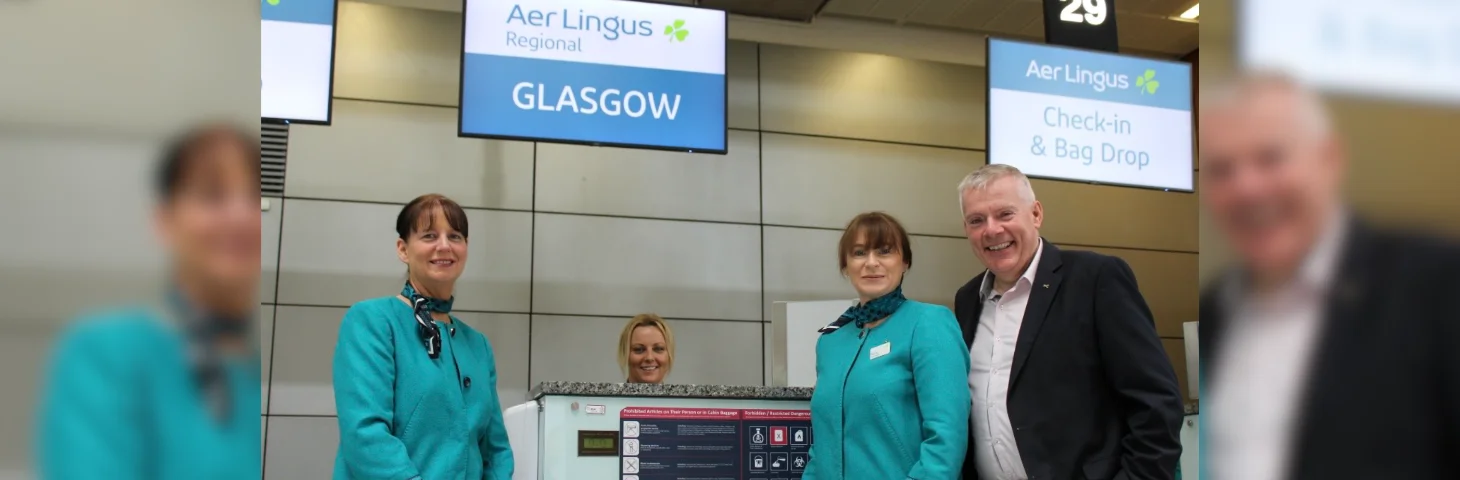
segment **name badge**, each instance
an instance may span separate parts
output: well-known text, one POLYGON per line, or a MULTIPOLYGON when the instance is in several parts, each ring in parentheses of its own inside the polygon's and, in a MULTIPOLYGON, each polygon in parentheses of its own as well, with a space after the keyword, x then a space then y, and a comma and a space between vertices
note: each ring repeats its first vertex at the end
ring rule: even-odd
POLYGON ((870 359, 875 359, 890 353, 890 342, 886 342, 882 344, 875 347, 870 350, 870 359))

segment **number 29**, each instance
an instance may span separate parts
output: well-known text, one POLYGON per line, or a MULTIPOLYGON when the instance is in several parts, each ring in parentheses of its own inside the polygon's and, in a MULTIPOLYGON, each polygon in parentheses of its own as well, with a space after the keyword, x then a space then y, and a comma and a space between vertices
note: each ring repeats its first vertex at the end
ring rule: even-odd
POLYGON ((1062 21, 1074 23, 1087 23, 1091 25, 1102 25, 1107 16, 1107 2, 1104 0, 1060 0, 1068 3, 1061 12, 1060 17, 1062 21), (1079 13, 1082 9, 1084 13, 1079 13))

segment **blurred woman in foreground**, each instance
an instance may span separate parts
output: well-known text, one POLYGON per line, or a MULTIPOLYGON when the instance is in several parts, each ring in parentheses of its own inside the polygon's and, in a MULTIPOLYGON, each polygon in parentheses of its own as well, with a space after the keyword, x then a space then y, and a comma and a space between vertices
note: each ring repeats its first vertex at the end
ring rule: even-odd
POLYGON ((633 317, 626 325, 621 334, 618 350, 618 362, 621 368, 627 375, 627 383, 640 383, 661 384, 669 374, 673 366, 674 354, 674 338, 671 330, 664 320, 656 314, 645 313, 633 317))
POLYGON ((155 227, 167 250, 170 288, 158 307, 138 307, 94 315, 68 326, 56 345, 46 378, 37 421, 40 478, 50 480, 134 480, 259 479, 260 472, 260 360, 257 341, 253 334, 260 266, 259 149, 255 137, 226 127, 211 127, 186 134, 169 149, 156 173, 155 227))

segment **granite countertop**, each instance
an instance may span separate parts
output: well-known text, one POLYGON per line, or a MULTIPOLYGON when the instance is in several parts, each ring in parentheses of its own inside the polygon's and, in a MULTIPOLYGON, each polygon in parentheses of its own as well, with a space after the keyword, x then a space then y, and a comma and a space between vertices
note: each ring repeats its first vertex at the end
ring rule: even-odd
POLYGON ((545 395, 586 396, 661 397, 694 398, 757 399, 768 400, 809 400, 814 389, 806 387, 726 386, 720 385, 642 384, 614 383, 571 382, 552 381, 540 383, 531 390, 530 398, 538 399, 545 395))
MULTIPOLYGON (((645 384, 580 382, 553 381, 540 383, 530 392, 530 398, 538 399, 545 395, 584 396, 661 397, 686 398, 717 398, 740 399, 789 400, 809 400, 814 389, 807 387, 726 386, 721 385, 645 384)), ((1199 403, 1191 400, 1183 405, 1185 414, 1191 415, 1199 413, 1199 403)))

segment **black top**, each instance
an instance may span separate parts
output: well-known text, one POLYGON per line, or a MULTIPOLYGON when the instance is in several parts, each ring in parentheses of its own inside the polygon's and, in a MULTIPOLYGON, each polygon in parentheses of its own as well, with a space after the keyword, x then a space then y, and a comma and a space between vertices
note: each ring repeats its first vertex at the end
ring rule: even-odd
MULTIPOLYGON (((1128 264, 1120 258, 1086 251, 1064 251, 1045 241, 1017 340, 1006 405, 1021 459, 1030 479, 1171 480, 1181 455, 1180 430, 1184 415, 1178 380, 1159 338, 1152 315, 1138 289, 1136 279, 1128 264)), ((963 329, 965 343, 971 348, 983 306, 981 273, 960 289, 955 298, 955 312, 963 329)), ((972 437, 962 477, 966 480, 978 480, 972 437)))
MULTIPOLYGON (((1460 475, 1460 275, 1460 245, 1439 239, 1382 231, 1353 219, 1346 244, 1342 246, 1334 284, 1326 295, 1321 328, 1299 406, 1290 480, 1453 479, 1460 475)), ((1228 319, 1219 296, 1227 282, 1218 282, 1202 293, 1200 323, 1202 378, 1210 378, 1222 366, 1218 360, 1228 319)))

